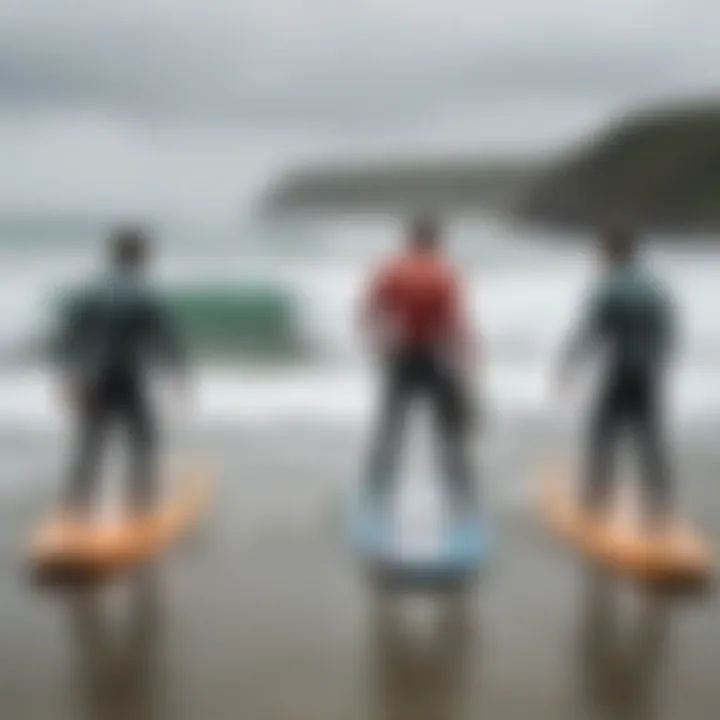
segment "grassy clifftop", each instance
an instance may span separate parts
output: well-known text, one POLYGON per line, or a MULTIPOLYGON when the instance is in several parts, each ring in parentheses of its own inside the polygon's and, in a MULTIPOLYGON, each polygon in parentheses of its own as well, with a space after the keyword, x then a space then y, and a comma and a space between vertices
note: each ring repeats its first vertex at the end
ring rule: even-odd
POLYGON ((526 220, 558 225, 582 227, 602 222, 612 216, 627 215, 654 229, 677 231, 686 230, 709 231, 720 229, 720 103, 705 103, 669 108, 657 108, 629 117, 566 157, 552 164, 548 170, 540 175, 517 207, 517 214, 526 220))
POLYGON ((265 197, 265 209, 272 213, 357 211, 362 212, 404 212, 427 208, 452 212, 507 212, 527 186, 536 169, 534 163, 509 159, 472 159, 435 158, 428 159, 322 164, 297 169, 282 177, 265 197))
POLYGON ((712 232, 720 229, 720 102, 705 102, 672 107, 657 107, 629 115, 595 137, 581 143, 561 156, 544 160, 501 158, 428 159, 306 166, 284 175, 265 197, 265 210, 277 213, 305 211, 321 213, 350 211, 403 213, 425 207, 451 213, 488 213, 560 228, 590 228, 618 216, 627 216, 648 228, 658 230, 712 232))

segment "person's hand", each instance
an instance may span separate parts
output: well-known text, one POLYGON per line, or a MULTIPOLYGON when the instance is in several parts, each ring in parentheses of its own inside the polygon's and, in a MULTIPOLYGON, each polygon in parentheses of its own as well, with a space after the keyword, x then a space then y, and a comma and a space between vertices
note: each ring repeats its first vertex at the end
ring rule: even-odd
POLYGON ((553 388, 555 397, 560 401, 566 401, 571 395, 574 388, 574 379, 571 373, 567 369, 563 368, 556 375, 554 379, 554 386, 553 388))
POLYGON ((465 400, 467 424, 468 428, 471 432, 480 432, 486 429, 486 411, 485 400, 479 396, 479 393, 473 391, 472 386, 469 386, 467 396, 465 400))
POLYGON ((85 383, 74 377, 71 377, 62 379, 60 391, 63 403, 67 409, 73 412, 78 412, 88 400, 88 392, 85 383))
POLYGON ((177 403, 186 406, 190 404, 191 400, 191 384, 188 376, 184 373, 179 373, 172 379, 172 387, 171 391, 174 398, 177 403))
POLYGON ((450 339, 450 346, 451 360, 455 365, 457 369, 466 380, 472 382, 477 378, 483 363, 483 357, 480 344, 476 338, 469 333, 457 331, 450 339))
POLYGON ((466 387, 471 388, 484 383, 481 378, 483 366, 480 355, 475 347, 465 346, 461 346, 453 349, 449 357, 449 361, 451 366, 462 382, 466 387))
POLYGON ((75 411, 78 405, 77 390, 76 383, 72 380, 65 379, 60 382, 59 391, 60 398, 62 403, 65 408, 71 411, 75 411))
POLYGON ((474 346, 471 346, 462 353, 461 364, 462 362, 462 370, 471 383, 480 375, 483 368, 483 358, 478 348, 474 346))

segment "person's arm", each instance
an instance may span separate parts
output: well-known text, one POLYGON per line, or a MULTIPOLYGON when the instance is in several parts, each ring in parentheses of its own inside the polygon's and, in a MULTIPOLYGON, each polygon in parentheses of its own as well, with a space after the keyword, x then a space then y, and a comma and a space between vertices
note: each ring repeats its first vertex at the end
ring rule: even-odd
POLYGON ((570 381, 580 365, 595 348, 602 338, 604 332, 607 315, 608 295, 606 288, 602 287, 594 291, 581 314, 579 321, 570 334, 562 351, 559 366, 559 376, 561 384, 570 381))
POLYGON ((150 331, 153 343, 162 361, 179 376, 183 376, 187 373, 188 361, 188 350, 179 330, 175 319, 160 297, 153 296, 149 302, 150 331))
POLYGON ((172 385, 175 397, 182 402, 187 401, 191 391, 191 381, 189 369, 189 354, 188 349, 179 329, 176 319, 161 298, 155 296, 151 302, 150 315, 151 320, 150 329, 152 338, 160 359, 166 369, 170 370, 172 377, 172 385))
POLYGON ((677 324, 675 303, 671 294, 668 290, 663 289, 659 302, 659 325, 658 329, 659 337, 659 355, 663 363, 668 362, 675 351, 677 343, 677 324))
POLYGON ((61 307, 58 320, 50 339, 50 358, 57 372, 62 394, 70 404, 76 405, 83 393, 84 377, 88 360, 86 353, 86 338, 92 332, 91 323, 91 302, 86 291, 79 291, 70 296, 61 307))
POLYGON ((385 313, 390 284, 390 274, 388 269, 383 267, 376 272, 362 299, 359 311, 359 324, 360 332, 364 340, 375 346, 384 340, 385 313))
POLYGON ((465 368, 469 369, 477 363, 480 357, 481 351, 479 339, 473 329, 466 291, 460 278, 456 273, 448 276, 446 292, 446 306, 444 314, 448 321, 447 338, 451 351, 465 368))

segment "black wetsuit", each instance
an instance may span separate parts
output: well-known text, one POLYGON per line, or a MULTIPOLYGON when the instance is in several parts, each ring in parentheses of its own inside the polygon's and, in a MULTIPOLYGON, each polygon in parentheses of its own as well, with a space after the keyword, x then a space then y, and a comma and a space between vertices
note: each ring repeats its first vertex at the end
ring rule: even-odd
POLYGON ((82 293, 70 303, 59 335, 57 347, 60 361, 77 389, 80 403, 80 436, 68 483, 66 503, 73 510, 86 511, 92 501, 103 443, 112 420, 118 420, 127 431, 133 461, 130 486, 132 506, 137 512, 150 508, 156 493, 156 477, 154 466, 156 451, 156 430, 147 385, 147 375, 152 360, 164 360, 177 367, 184 361, 184 354, 173 326, 161 303, 141 280, 131 275, 119 274, 82 293))
POLYGON ((476 488, 468 457, 467 434, 470 421, 469 402, 458 374, 434 348, 408 348, 386 358, 385 387, 380 419, 374 444, 370 472, 370 483, 377 496, 385 496, 394 488, 396 462, 410 405, 417 399, 428 399, 431 403, 440 441, 441 453, 450 490, 450 500, 457 512, 474 509, 476 504, 476 488))
POLYGON ((604 371, 600 390, 590 423, 586 494, 587 505, 595 510, 605 503, 611 489, 614 451, 619 432, 626 428, 631 431, 642 460, 642 476, 650 509, 661 514, 667 511, 671 503, 671 489, 662 423, 662 406, 665 372, 673 341, 672 303, 668 292, 639 264, 631 262, 611 271, 593 297, 579 332, 573 339, 567 359, 568 365, 574 365, 592 346, 598 346, 606 352, 604 371))

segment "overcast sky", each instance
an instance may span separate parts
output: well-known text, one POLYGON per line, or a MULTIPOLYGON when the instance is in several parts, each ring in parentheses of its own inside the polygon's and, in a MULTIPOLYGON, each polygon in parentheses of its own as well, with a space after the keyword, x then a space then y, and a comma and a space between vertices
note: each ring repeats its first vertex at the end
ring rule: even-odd
POLYGON ((545 152, 573 141, 629 107, 669 96, 712 94, 720 82, 720 46, 713 35, 720 24, 720 3, 710 0, 236 0, 0 0, 0 209, 133 212, 163 215, 229 216, 280 170, 308 158, 335 155, 376 157, 384 153, 545 152))

